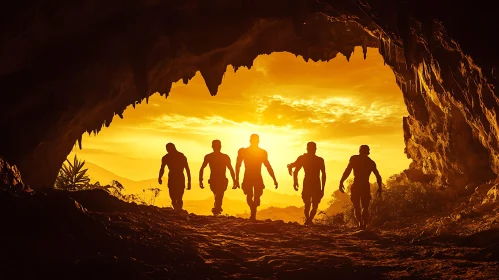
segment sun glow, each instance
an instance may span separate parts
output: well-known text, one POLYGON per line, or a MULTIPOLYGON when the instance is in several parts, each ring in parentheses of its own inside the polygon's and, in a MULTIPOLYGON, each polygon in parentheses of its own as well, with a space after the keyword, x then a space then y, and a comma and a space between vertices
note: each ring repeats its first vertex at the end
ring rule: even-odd
MULTIPOLYGON (((186 86, 181 80, 173 85, 168 100, 156 93, 149 100, 149 104, 139 104, 134 110, 131 105, 124 113, 124 119, 115 118, 110 128, 104 128, 97 137, 83 135, 83 150, 74 149, 74 153, 88 161, 114 173, 114 175, 98 175, 104 180, 116 175, 135 181, 147 180, 145 187, 161 187, 156 183, 161 157, 166 153, 165 144, 172 141, 188 159, 193 179, 193 190, 185 193, 185 200, 211 198, 210 190, 200 190, 197 183, 199 169, 205 155, 211 152, 211 140, 221 139, 223 152, 229 155, 234 166, 239 148, 249 146, 249 136, 255 133, 260 135, 260 147, 266 150, 280 186, 275 197, 269 192, 262 197, 262 202, 269 206, 287 202, 300 207, 299 193, 292 189, 292 178, 287 172, 286 165, 305 152, 306 142, 313 141, 317 143, 317 154, 325 159, 327 174, 326 196, 320 207, 327 207, 328 197, 337 187, 338 182, 350 156, 357 153, 360 144, 370 144, 372 155, 384 179, 407 168, 410 161, 405 157, 402 127, 402 117, 408 115, 400 90, 396 85, 393 72, 383 64, 381 56, 374 50, 365 61, 361 51, 356 51, 349 62, 340 57, 328 62, 306 62, 288 53, 278 53, 260 56, 255 60, 253 69, 242 68, 235 73, 229 68, 216 97, 211 97, 199 72, 186 86)), ((243 191, 229 191, 225 194, 228 199, 244 201, 243 191)), ((273 182, 264 167, 263 177, 268 190, 273 190, 273 182)), ((163 192, 158 199, 162 205, 169 205, 168 192, 163 192)), ((205 172, 205 179, 209 177, 208 168, 205 172)), ((129 192, 142 191, 135 187, 129 192)))

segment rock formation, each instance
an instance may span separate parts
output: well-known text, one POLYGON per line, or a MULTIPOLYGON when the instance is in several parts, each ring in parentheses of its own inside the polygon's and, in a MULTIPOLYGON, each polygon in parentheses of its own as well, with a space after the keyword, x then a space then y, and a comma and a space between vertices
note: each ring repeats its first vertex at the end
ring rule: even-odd
POLYGON ((16 194, 23 193, 27 193, 31 192, 31 189, 23 183, 21 175, 18 169, 15 165, 12 165, 7 162, 0 156, 0 191, 6 191, 10 193, 16 194))
POLYGON ((201 0, 179 1, 138 0, 124 2, 86 0, 68 4, 28 1, 10 1, 0 12, 0 85, 3 95, 0 104, 1 126, 4 133, 0 140, 0 155, 19 167, 27 183, 33 187, 51 186, 63 161, 84 132, 97 133, 103 125, 109 126, 115 115, 121 116, 127 105, 141 103, 156 91, 167 96, 172 83, 181 79, 186 83, 200 70, 211 94, 215 95, 228 65, 251 67, 256 56, 284 50, 302 56, 306 60, 331 60, 339 53, 349 58, 355 47, 377 47, 394 72, 405 99, 409 114, 403 121, 407 156, 414 160, 406 175, 413 180, 440 180, 443 184, 461 190, 468 185, 476 185, 494 178, 499 174, 499 127, 496 114, 498 103, 495 87, 497 83, 494 65, 499 59, 489 36, 497 25, 492 11, 484 6, 470 7, 448 1, 391 1, 371 0, 361 1, 275 0, 201 0))
POLYGON ((356 231, 352 228, 323 225, 311 227, 280 221, 250 221, 240 218, 220 216, 201 216, 175 211, 171 208, 161 208, 125 203, 101 190, 70 192, 52 190, 38 191, 30 196, 15 196, 0 191, 0 216, 2 223, 0 238, 4 241, 0 253, 0 279, 301 279, 329 279, 333 275, 340 279, 399 279, 403 278, 422 279, 496 279, 499 260, 499 227, 487 213, 463 210, 449 217, 434 217, 431 222, 424 216, 393 220, 388 224, 365 231, 356 231), (486 218, 480 221, 477 217, 478 212, 486 218))

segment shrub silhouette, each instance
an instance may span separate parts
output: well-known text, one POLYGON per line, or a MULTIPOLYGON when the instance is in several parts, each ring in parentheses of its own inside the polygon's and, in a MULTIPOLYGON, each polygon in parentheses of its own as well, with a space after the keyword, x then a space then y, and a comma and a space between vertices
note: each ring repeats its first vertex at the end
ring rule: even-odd
POLYGON ((71 162, 67 159, 60 170, 57 179, 56 177, 55 187, 62 190, 73 191, 84 189, 85 187, 89 185, 90 179, 87 173, 88 169, 84 169, 85 161, 79 161, 75 154, 73 162, 71 162))
MULTIPOLYGON (((380 198, 376 194, 378 187, 376 183, 371 183, 371 193, 372 197, 370 207, 371 225, 378 226, 390 221, 397 221, 418 216, 427 216, 431 214, 443 211, 449 204, 448 196, 436 185, 431 183, 427 184, 409 181, 403 174, 399 174, 390 177, 383 188, 383 193, 380 198)), ((329 224, 340 225, 345 224, 356 225, 356 221, 353 211, 353 207, 351 203, 345 204, 345 198, 347 195, 339 192, 335 192, 331 201, 329 209, 325 211, 325 223, 329 224), (343 205, 343 210, 332 214, 330 209, 337 208, 339 204, 343 205)), ((350 190, 353 180, 347 181, 347 192, 349 197, 350 190)))

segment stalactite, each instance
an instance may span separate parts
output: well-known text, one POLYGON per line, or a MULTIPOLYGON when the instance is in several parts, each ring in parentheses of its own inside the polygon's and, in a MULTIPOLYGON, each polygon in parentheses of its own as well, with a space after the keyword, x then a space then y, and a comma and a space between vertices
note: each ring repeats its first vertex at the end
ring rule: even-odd
POLYGON ((82 148, 82 135, 80 135, 78 139, 78 144, 80 151, 82 148))
POLYGON ((367 47, 367 43, 368 41, 367 36, 364 36, 363 40, 362 47, 364 57, 364 61, 367 57, 367 53, 368 51, 367 47))
MULTIPOLYGON (((45 166, 48 155, 63 153, 78 140, 77 135, 86 132, 97 135, 104 126, 109 126, 115 113, 123 119, 123 112, 130 104, 134 108, 143 99, 148 103, 150 95, 156 90, 168 98, 172 82, 182 81, 186 85, 200 71, 211 94, 215 94, 225 74, 226 66, 232 64, 236 73, 241 66, 251 69, 257 55, 287 50, 297 56, 302 55, 304 61, 331 60, 340 50, 349 62, 354 46, 361 46, 366 60, 368 47, 378 47, 384 63, 396 73, 397 84, 401 89, 410 112, 407 123, 408 132, 411 136, 407 143, 407 153, 414 161, 417 168, 426 168, 427 172, 440 175, 450 171, 467 172, 467 176, 477 178, 475 167, 486 171, 493 170, 499 174, 499 160, 494 158, 497 153, 497 121, 499 108, 493 87, 481 73, 481 69, 468 59, 456 43, 441 34, 443 28, 433 30, 432 47, 430 51, 418 25, 406 26, 415 30, 406 30, 403 24, 396 23, 398 30, 383 30, 390 25, 374 23, 367 5, 361 14, 346 15, 332 11, 313 13, 302 27, 306 32, 298 39, 289 19, 282 15, 276 19, 275 15, 248 18, 248 26, 241 27, 241 32, 226 32, 209 21, 201 21, 206 25, 201 28, 194 22, 182 26, 176 34, 174 21, 168 35, 168 44, 164 42, 165 33, 148 27, 149 20, 134 26, 133 33, 123 26, 123 34, 105 34, 107 29, 102 29, 102 35, 93 37, 96 49, 102 48, 102 55, 94 61, 85 48, 75 44, 59 44, 64 35, 47 37, 42 33, 37 34, 37 42, 54 38, 51 47, 65 46, 73 53, 82 52, 90 60, 81 67, 74 61, 68 61, 68 68, 75 73, 66 73, 69 79, 62 81, 73 87, 74 93, 68 94, 66 86, 61 86, 65 91, 53 92, 35 81, 26 81, 32 90, 39 93, 39 99, 32 99, 29 92, 15 92, 26 97, 23 104, 14 104, 19 108, 37 107, 36 100, 56 100, 67 103, 60 105, 60 112, 53 112, 54 121, 54 135, 44 135, 34 140, 44 144, 44 148, 33 151, 30 147, 21 147, 14 153, 18 162, 31 162, 38 159, 37 166, 45 166), (449 115, 442 119, 437 110, 445 112, 453 104, 467 115, 461 125, 481 141, 470 140, 463 144, 463 151, 453 150, 446 135, 459 133, 447 124, 449 115), (429 100, 429 94, 441 95, 441 104, 424 103, 429 100), (462 73, 452 72, 460 69, 446 69, 459 59, 455 65, 463 64, 462 73), (445 152, 429 151, 428 145, 442 146, 445 152), (140 45, 151 46, 143 49, 135 55, 134 50, 140 45), (485 162, 479 157, 492 159, 485 162), (395 43, 405 44, 403 49, 395 43), (141 27, 147 27, 142 35, 141 27), (105 49, 112 44, 113 50, 105 49), (69 101, 75 95, 77 100, 69 101), (466 147, 479 156, 473 155, 466 147), (465 89, 458 91, 460 85, 465 89), (439 106, 438 110, 430 106, 439 106)), ((14 64, 18 61, 44 69, 52 67, 33 60, 28 56, 12 60, 14 64)), ((25 137, 29 135, 5 121, 5 126, 25 137)), ((34 44, 29 49, 34 57, 41 57, 42 53, 36 51, 38 45, 34 44)), ((6 141, 11 144, 2 150, 8 154, 14 143, 6 141)), ((37 127, 35 121, 33 126, 22 130, 31 131, 37 127)), ((61 73, 50 78, 56 83, 61 73)), ((14 91, 21 87, 16 85, 9 88, 14 91)), ((7 63, 0 66, 6 69, 11 66, 7 63)), ((73 29, 70 36, 77 36, 73 29)), ((327 7, 331 1, 323 1, 327 7)), ((496 74, 493 68, 488 73, 496 74)), ((233 22, 228 20, 224 27, 233 22)), ((47 166, 47 173, 53 172, 47 166)), ((334 5, 340 5, 340 1, 336 1, 334 5)), ((54 88, 64 84, 54 84, 54 88)), ((54 26, 54 30, 63 31, 54 26)))
POLYGON ((217 94, 218 88, 222 82, 226 69, 227 62, 226 58, 223 54, 222 56, 218 56, 214 57, 210 60, 204 62, 199 65, 199 70, 211 95, 214 96, 217 94))

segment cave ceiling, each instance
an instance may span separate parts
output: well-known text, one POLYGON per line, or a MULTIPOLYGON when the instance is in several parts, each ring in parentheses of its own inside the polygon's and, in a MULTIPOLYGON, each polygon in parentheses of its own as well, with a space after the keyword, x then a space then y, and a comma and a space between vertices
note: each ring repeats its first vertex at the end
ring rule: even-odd
POLYGON ((356 46, 361 46, 368 57, 367 48, 377 48, 393 71, 410 114, 402 120, 407 156, 414 160, 406 174, 414 181, 436 180, 459 190, 470 184, 476 184, 495 178, 499 171, 496 78, 495 67, 498 57, 490 34, 497 34, 497 22, 494 10, 482 5, 469 6, 448 1, 372 1, 212 0, 170 1, 148 0, 124 1, 69 1, 10 1, 0 12, 0 87, 2 91, 0 155, 19 168, 25 181, 33 187, 51 186, 63 161, 84 133, 96 133, 104 126, 109 126, 114 117, 120 117, 127 106, 143 102, 153 93, 159 92, 167 97, 172 84, 182 79, 186 84, 199 70, 211 94, 215 96, 228 64, 235 68, 250 67, 258 55, 286 51, 314 61, 328 61, 340 54, 349 58, 356 46))

